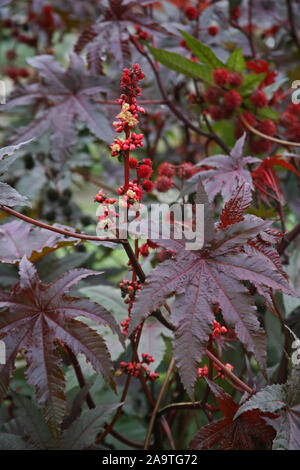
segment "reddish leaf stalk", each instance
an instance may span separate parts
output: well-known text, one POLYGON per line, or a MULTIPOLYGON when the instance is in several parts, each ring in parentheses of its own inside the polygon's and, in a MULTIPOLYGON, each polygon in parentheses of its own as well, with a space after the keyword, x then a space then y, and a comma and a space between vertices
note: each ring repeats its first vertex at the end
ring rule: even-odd
POLYGON ((101 237, 82 234, 78 233, 52 226, 43 222, 38 221, 32 218, 18 212, 6 206, 0 206, 0 210, 16 217, 26 222, 44 229, 61 234, 65 236, 87 241, 107 241, 115 243, 119 243, 123 244, 124 240, 116 238, 108 238, 110 237, 105 238, 101 237))
POLYGON ((227 375, 234 381, 244 390, 249 394, 253 394, 254 390, 252 389, 241 380, 233 373, 217 358, 208 350, 206 350, 206 355, 207 355, 209 359, 211 359, 220 367, 223 372, 227 375))

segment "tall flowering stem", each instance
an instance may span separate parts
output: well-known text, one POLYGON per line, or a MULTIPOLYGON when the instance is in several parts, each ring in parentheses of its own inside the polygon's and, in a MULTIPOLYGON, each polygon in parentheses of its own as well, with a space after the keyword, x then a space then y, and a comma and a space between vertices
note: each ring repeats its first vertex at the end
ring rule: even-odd
POLYGON ((144 75, 138 64, 134 64, 131 69, 124 69, 121 81, 121 87, 124 92, 116 102, 121 105, 121 112, 117 115, 118 120, 113 123, 114 126, 117 133, 125 132, 125 139, 116 139, 114 143, 111 146, 113 156, 123 153, 124 157, 124 190, 127 191, 129 187, 130 178, 129 163, 129 152, 143 146, 143 134, 139 134, 131 133, 133 128, 138 124, 138 113, 145 113, 144 108, 137 106, 136 97, 141 95, 141 90, 137 84, 143 79, 144 75))
MULTIPOLYGON (((115 198, 109 198, 101 189, 94 199, 102 205, 102 213, 99 217, 98 227, 105 230, 115 228, 110 216, 118 217, 116 204, 125 211, 125 222, 128 222, 128 209, 133 209, 138 218, 143 192, 150 192, 155 188, 151 179, 153 171, 151 159, 147 158, 140 161, 130 156, 130 152, 143 147, 144 134, 134 132, 135 127, 139 124, 139 114, 145 114, 145 109, 137 104, 137 97, 141 95, 141 89, 138 84, 145 76, 137 63, 130 68, 124 69, 121 79, 121 88, 123 92, 116 103, 122 108, 113 123, 116 133, 120 134, 110 146, 112 157, 117 157, 120 162, 124 162, 124 183, 117 191, 120 197, 118 202, 115 198), (135 179, 130 180, 130 171, 136 171, 135 179)), ((128 306, 128 318, 120 323, 126 336, 132 308, 136 294, 141 288, 141 276, 136 268, 140 256, 146 257, 149 253, 150 241, 140 247, 136 238, 133 252, 128 241, 124 248, 131 251, 130 262, 132 269, 132 280, 124 279, 119 285, 124 301, 128 306)), ((136 339, 134 347, 134 356, 132 361, 126 365, 121 365, 120 372, 129 374, 142 379, 144 375, 151 380, 155 380, 159 374, 149 372, 139 359, 137 353, 138 339, 136 339)), ((141 326, 136 330, 140 333, 135 338, 140 338, 141 326)))

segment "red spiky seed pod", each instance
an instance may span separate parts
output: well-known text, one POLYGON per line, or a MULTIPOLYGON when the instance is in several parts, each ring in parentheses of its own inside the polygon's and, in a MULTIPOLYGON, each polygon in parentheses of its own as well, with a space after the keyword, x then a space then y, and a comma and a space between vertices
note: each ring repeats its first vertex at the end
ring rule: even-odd
POLYGON ((222 87, 227 85, 229 83, 230 75, 228 71, 224 68, 214 69, 213 76, 214 82, 218 85, 222 87))
POLYGON ((167 192, 173 185, 173 183, 171 179, 166 176, 158 176, 155 182, 155 188, 160 192, 167 192))
POLYGON ((235 90, 231 90, 227 92, 226 92, 224 96, 224 105, 227 111, 228 110, 233 110, 237 108, 241 105, 242 101, 242 98, 239 92, 235 90))
POLYGON ((254 91, 250 97, 250 99, 253 105, 258 108, 262 108, 267 106, 268 104, 268 100, 267 96, 262 90, 258 89, 254 91))
POLYGON ((211 86, 205 91, 204 96, 205 101, 209 102, 208 103, 216 105, 219 104, 221 98, 223 94, 223 92, 219 87, 215 86, 211 86))
POLYGON ((243 78, 242 75, 237 72, 234 71, 230 73, 229 81, 229 85, 234 88, 235 88, 239 87, 242 83, 243 82, 243 78))
POLYGON ((147 192, 148 192, 148 193, 153 191, 154 187, 154 183, 150 180, 149 179, 145 179, 142 184, 143 189, 147 192))
POLYGON ((142 179, 142 178, 149 179, 152 175, 153 171, 151 167, 147 165, 143 164, 142 165, 138 167, 137 172, 138 177, 142 179))
POLYGON ((148 166, 152 167, 152 160, 148 158, 145 159, 144 158, 142 163, 145 165, 149 165, 148 166))
POLYGON ((178 173, 180 178, 188 179, 194 175, 197 170, 195 169, 194 165, 190 162, 184 162, 179 169, 178 173))
POLYGON ((264 134, 271 136, 274 136, 276 133, 277 128, 275 124, 272 120, 268 119, 265 119, 258 124, 257 129, 264 134))
POLYGON ((175 176, 176 172, 174 165, 168 162, 164 162, 158 166, 158 174, 161 176, 167 176, 168 178, 172 178, 175 176))
POLYGON ((260 154, 267 153, 271 150, 272 146, 272 142, 263 138, 258 138, 260 139, 254 140, 252 141, 250 146, 252 154, 260 154))
POLYGON ((225 118, 225 113, 224 108, 218 105, 213 105, 209 107, 209 112, 213 120, 217 121, 225 118))
POLYGON ((129 157, 129 165, 130 169, 134 169, 136 168, 138 164, 138 160, 135 158, 131 157, 130 159, 129 157))

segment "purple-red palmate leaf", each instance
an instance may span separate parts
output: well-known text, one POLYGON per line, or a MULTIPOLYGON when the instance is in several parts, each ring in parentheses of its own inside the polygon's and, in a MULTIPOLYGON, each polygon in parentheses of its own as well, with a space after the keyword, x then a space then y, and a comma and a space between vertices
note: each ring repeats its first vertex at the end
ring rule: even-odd
POLYGON ((213 382, 207 379, 208 384, 217 401, 220 408, 225 417, 215 422, 213 422, 201 428, 193 438, 188 447, 193 450, 206 450, 216 446, 217 450, 263 450, 270 449, 275 435, 274 429, 264 421, 264 417, 268 417, 270 422, 276 417, 270 414, 264 414, 258 410, 242 412, 238 419, 234 420, 234 416, 241 407, 233 401, 231 396, 220 387, 213 382))
POLYGON ((247 167, 248 163, 253 163, 260 162, 260 159, 249 156, 244 158, 244 150, 246 139, 246 132, 236 143, 230 154, 231 155, 216 155, 206 158, 196 165, 197 167, 207 166, 211 168, 200 172, 195 175, 187 181, 187 187, 186 192, 192 192, 197 185, 198 178, 200 176, 204 185, 207 194, 210 201, 212 201, 216 195, 220 193, 225 201, 228 201, 236 190, 238 188, 244 184, 249 186, 250 190, 254 190, 251 174, 247 167))
MULTIPOLYGON (((28 199, 17 192, 16 190, 6 183, 0 181, 0 205, 5 205, 10 207, 19 206, 31 206, 31 205, 28 199)), ((13 145, 6 147, 0 149, 0 175, 5 174, 10 165, 20 156, 16 152, 22 147, 30 143, 33 139, 23 142, 21 142, 17 145, 13 145)))
POLYGON ((109 124, 104 111, 95 101, 95 97, 108 90, 108 82, 106 78, 87 73, 84 62, 77 54, 71 53, 69 67, 66 69, 50 55, 41 55, 28 59, 28 63, 35 68, 43 82, 30 84, 15 89, 5 106, 7 110, 20 106, 35 104, 37 112, 32 121, 27 125, 18 129, 13 139, 18 142, 25 139, 37 138, 50 131, 53 157, 63 166, 77 140, 77 121, 83 122, 96 137, 109 143, 113 137, 112 128, 109 124))
POLYGON ((19 220, 15 220, 0 226, 0 261, 6 263, 10 263, 14 264, 20 261, 24 255, 32 262, 35 262, 51 252, 63 246, 73 245, 77 240, 71 240, 64 236, 39 227, 36 227, 19 220))
POLYGON ((116 322, 110 313, 100 305, 85 298, 75 298, 67 295, 71 287, 87 276, 101 274, 87 269, 74 269, 66 273, 48 285, 42 283, 33 264, 23 257, 19 265, 20 281, 11 292, 0 291, 0 334, 6 345, 6 363, 0 368, 0 401, 4 398, 7 392, 10 378, 14 370, 15 360, 18 352, 24 352, 27 363, 26 377, 29 384, 34 387, 38 402, 44 407, 46 421, 57 435, 65 413, 66 401, 64 394, 65 381, 61 366, 61 358, 59 354, 59 345, 67 345, 75 354, 83 353, 96 371, 100 372, 108 383, 114 388, 113 375, 113 367, 109 352, 103 339, 92 329, 82 322, 77 320, 78 317, 83 317, 108 326, 121 338, 121 332, 116 322))
MULTIPOLYGON (((259 251, 252 247, 251 256, 248 252, 249 242, 255 242, 258 236, 268 238, 267 233, 270 229, 271 222, 263 220, 252 215, 245 215, 242 221, 234 223, 223 229, 213 225, 207 198, 203 197, 203 189, 199 188, 197 201, 205 204, 204 237, 205 241, 202 249, 197 251, 186 250, 185 240, 161 239, 153 240, 158 244, 173 252, 172 258, 163 262, 149 274, 134 304, 129 330, 129 336, 141 322, 164 303, 169 296, 176 294, 172 309, 172 320, 177 328, 173 344, 175 360, 184 385, 190 396, 193 397, 198 367, 207 347, 208 339, 212 331, 212 325, 214 318, 214 304, 220 305, 223 317, 227 326, 234 328, 238 338, 248 350, 253 353, 260 367, 264 370, 266 363, 266 336, 257 319, 255 301, 242 281, 249 281, 259 287, 262 294, 266 296, 267 290, 271 288, 294 296, 294 294, 281 270, 276 265, 267 251, 259 251)), ((249 194, 245 188, 237 191, 233 198, 233 205, 248 206, 249 194)), ((228 209, 226 205, 220 218, 224 219, 228 209)))
POLYGON ((101 2, 102 13, 99 18, 82 32, 77 41, 74 49, 77 54, 86 49, 89 66, 92 71, 102 73, 102 67, 103 55, 107 53, 113 55, 117 62, 122 66, 130 61, 131 56, 129 39, 131 34, 129 28, 138 27, 144 30, 150 31, 161 32, 168 34, 167 30, 149 16, 145 14, 143 7, 150 5, 155 2, 152 0, 145 1, 117 0, 105 0, 101 2))
POLYGON ((300 446, 300 372, 299 368, 294 368, 290 377, 286 384, 278 384, 267 386, 241 405, 241 406, 236 412, 235 419, 239 419, 240 416, 248 412, 255 411, 274 413, 279 415, 277 419, 268 421, 270 425, 274 427, 277 433, 273 445, 273 450, 299 450, 300 446))

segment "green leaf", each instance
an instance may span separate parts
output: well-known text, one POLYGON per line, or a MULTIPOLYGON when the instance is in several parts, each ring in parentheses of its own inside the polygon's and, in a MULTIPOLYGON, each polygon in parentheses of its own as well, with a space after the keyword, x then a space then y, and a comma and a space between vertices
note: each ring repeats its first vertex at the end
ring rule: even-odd
POLYGON ((245 76, 242 84, 239 88, 239 92, 244 96, 250 94, 253 90, 257 88, 265 77, 265 74, 250 74, 245 76))
POLYGON ((242 53, 242 48, 239 48, 234 50, 228 59, 226 63, 226 68, 227 68, 231 71, 235 71, 239 73, 241 73, 245 70, 246 64, 245 60, 242 53))
POLYGON ((150 364, 149 367, 151 371, 157 370, 164 356, 166 348, 166 344, 164 340, 162 335, 169 337, 171 337, 170 331, 165 327, 159 323, 156 319, 149 318, 145 323, 143 329, 143 333, 139 345, 139 350, 140 356, 142 353, 155 354, 154 360, 155 359, 154 363, 150 364))
POLYGON ((14 411, 14 418, 7 422, 4 426, 4 431, 10 435, 14 435, 18 439, 23 439, 23 443, 26 444, 34 449, 40 449, 44 450, 56 447, 57 443, 54 438, 54 436, 45 422, 41 408, 38 407, 36 401, 23 396, 18 393, 12 392, 12 394, 15 406, 14 411))
POLYGON ((97 286, 93 286, 81 288, 80 291, 82 294, 87 296, 94 301, 100 303, 109 311, 113 314, 118 321, 121 321, 127 318, 128 310, 126 305, 120 295, 120 290, 110 285, 99 285, 97 286))
POLYGON ((261 119, 265 119, 278 120, 280 116, 281 115, 274 110, 268 107, 263 107, 265 108, 260 108, 257 112, 259 118, 261 119))
POLYGON ((196 57, 204 64, 214 69, 216 68, 220 68, 224 67, 224 63, 215 55, 211 48, 203 44, 193 37, 184 31, 180 31, 184 38, 188 46, 196 57))
POLYGON ((121 403, 116 403, 114 404, 99 405, 94 409, 85 411, 65 432, 62 439, 61 448, 71 450, 81 450, 90 447, 94 442, 98 432, 99 432, 110 415, 123 404, 121 403))
POLYGON ((203 65, 198 64, 176 53, 148 46, 149 49, 155 59, 167 67, 177 72, 181 73, 194 79, 199 79, 211 84, 213 83, 212 78, 212 70, 207 67, 203 65))

